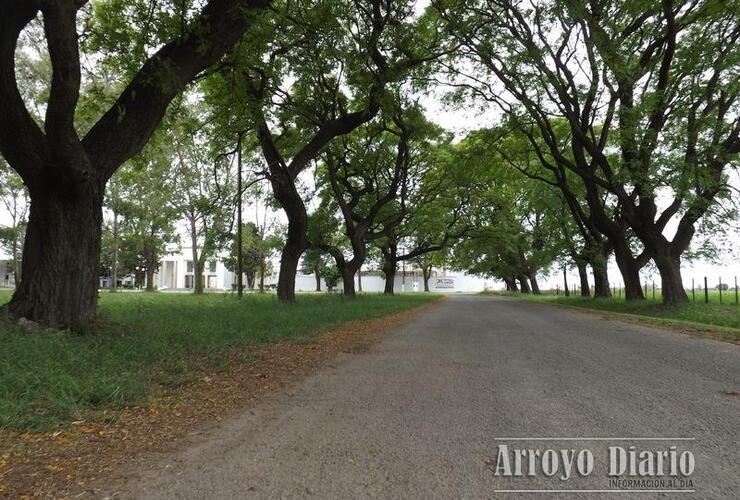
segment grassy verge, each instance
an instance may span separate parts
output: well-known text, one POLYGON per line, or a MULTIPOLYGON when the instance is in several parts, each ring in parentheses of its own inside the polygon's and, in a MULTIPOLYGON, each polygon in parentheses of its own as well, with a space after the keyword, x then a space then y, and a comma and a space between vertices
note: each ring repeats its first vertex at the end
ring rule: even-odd
MULTIPOLYGON (((226 369, 223 360, 241 348, 284 340, 305 341, 313 335, 348 321, 373 318, 416 307, 439 297, 428 294, 411 294, 388 297, 381 295, 364 295, 355 300, 345 300, 339 295, 300 295, 297 305, 285 307, 279 304, 274 295, 248 295, 241 301, 228 294, 209 294, 202 296, 158 293, 101 294, 99 314, 101 318, 100 332, 85 334, 75 334, 51 331, 33 334, 25 333, 9 322, 0 321, 0 428, 34 431, 47 430, 97 409, 145 403, 150 396, 162 391, 171 390, 192 379, 193 373, 204 368, 226 369)), ((0 305, 10 299, 10 292, 0 290, 0 305)))
POLYGON ((667 326, 674 326, 684 330, 711 333, 728 340, 740 341, 740 307, 726 301, 722 304, 717 301, 710 300, 709 304, 701 303, 693 303, 671 306, 664 306, 657 298, 636 302, 628 302, 623 299, 616 298, 606 299, 598 299, 551 294, 533 295, 515 294, 502 292, 501 295, 513 296, 520 299, 545 303, 583 308, 616 314, 635 319, 648 319, 652 322, 667 326))

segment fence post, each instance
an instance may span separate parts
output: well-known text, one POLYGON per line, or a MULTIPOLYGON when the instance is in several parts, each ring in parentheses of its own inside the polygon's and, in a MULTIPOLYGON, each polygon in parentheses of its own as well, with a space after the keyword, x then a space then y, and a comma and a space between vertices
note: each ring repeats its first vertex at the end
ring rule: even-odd
POLYGON ((691 284, 692 290, 692 302, 695 303, 695 282, 693 277, 692 279, 692 286, 691 284))
POLYGON ((718 285, 719 291, 719 299, 721 305, 722 303, 722 284, 721 275, 719 278, 719 287, 718 285))
POLYGON ((705 298, 705 302, 707 305, 709 301, 708 292, 707 278, 705 275, 704 280, 704 290, 705 298))

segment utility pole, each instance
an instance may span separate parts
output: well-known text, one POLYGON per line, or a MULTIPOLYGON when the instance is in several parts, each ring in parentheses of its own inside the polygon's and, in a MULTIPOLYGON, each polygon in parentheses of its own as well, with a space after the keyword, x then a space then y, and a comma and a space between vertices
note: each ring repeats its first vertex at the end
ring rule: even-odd
POLYGON ((242 226, 242 200, 243 196, 242 189, 242 140, 243 132, 239 131, 237 137, 237 167, 238 171, 237 176, 237 267, 237 295, 240 300, 243 294, 243 275, 242 226))

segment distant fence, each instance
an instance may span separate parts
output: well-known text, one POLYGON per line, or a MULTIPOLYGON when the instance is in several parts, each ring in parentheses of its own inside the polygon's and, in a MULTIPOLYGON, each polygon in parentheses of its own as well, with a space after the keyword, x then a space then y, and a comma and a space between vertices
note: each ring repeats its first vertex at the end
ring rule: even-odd
MULTIPOLYGON (((687 293, 690 297, 693 303, 697 303, 697 294, 699 302, 709 303, 717 301, 721 304, 740 304, 740 288, 737 275, 730 282, 724 281, 720 275, 717 282, 714 286, 709 285, 709 278, 705 276, 698 280, 692 277, 691 284, 691 288, 686 289, 687 293)), ((661 291, 653 279, 649 284, 646 280, 643 286, 644 296, 656 299, 661 298, 661 291)), ((622 298, 624 293, 624 286, 611 286, 612 297, 622 298)), ((571 285, 568 290, 570 294, 579 295, 581 291, 580 285, 571 285)), ((555 290, 556 294, 565 293, 561 286, 557 285, 555 290)))

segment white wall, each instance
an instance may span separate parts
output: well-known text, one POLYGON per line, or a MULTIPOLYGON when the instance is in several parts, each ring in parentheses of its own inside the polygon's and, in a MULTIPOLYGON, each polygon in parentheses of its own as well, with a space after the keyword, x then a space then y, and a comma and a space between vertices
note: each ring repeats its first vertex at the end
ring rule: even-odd
MULTIPOLYGON (((480 292, 495 285, 493 281, 457 272, 440 273, 436 276, 432 276, 429 281, 430 291, 442 293, 471 292, 480 292)), ((407 273, 405 284, 401 271, 399 271, 394 282, 394 291, 398 293, 405 292, 424 291, 423 278, 418 274, 407 273)), ((384 290, 385 282, 384 278, 376 274, 370 275, 362 275, 362 291, 367 292, 380 292, 384 290)), ((314 291, 316 284, 314 274, 308 275, 299 274, 296 279, 296 291, 303 292, 314 291)), ((321 288, 323 292, 327 289, 325 283, 322 278, 321 288)), ((355 288, 359 291, 358 280, 355 276, 355 288)), ((341 279, 337 288, 341 290, 341 279)))

